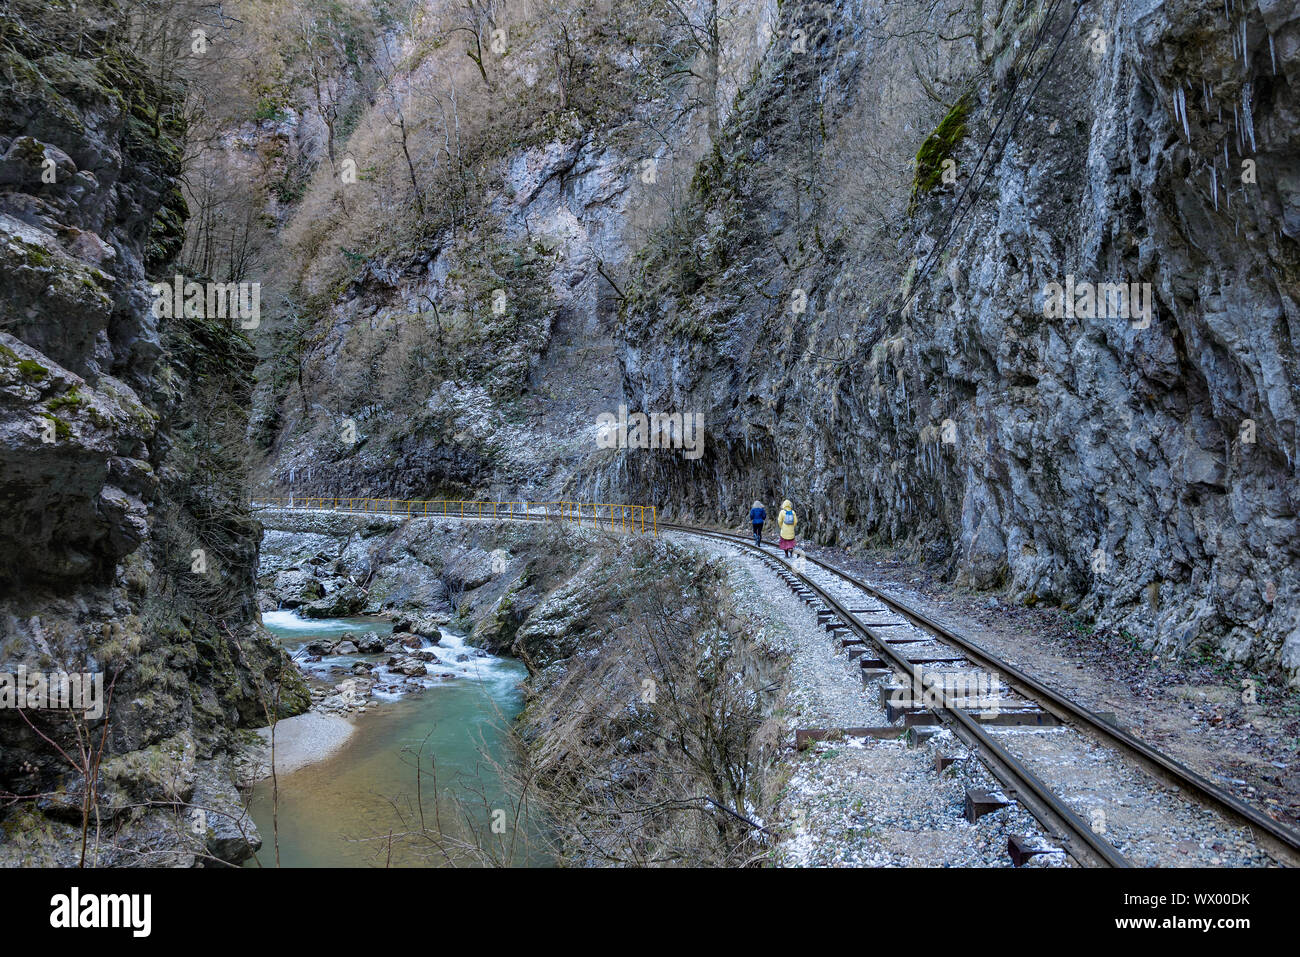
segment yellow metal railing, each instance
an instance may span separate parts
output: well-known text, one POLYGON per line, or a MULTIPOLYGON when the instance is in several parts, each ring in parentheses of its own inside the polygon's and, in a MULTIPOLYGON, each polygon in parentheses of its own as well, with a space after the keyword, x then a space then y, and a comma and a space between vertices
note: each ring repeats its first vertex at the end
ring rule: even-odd
POLYGON ((589 522, 592 528, 616 528, 622 531, 657 534, 657 507, 611 503, 584 503, 564 501, 531 502, 527 501, 436 500, 412 500, 353 497, 291 496, 256 498, 252 502, 253 508, 276 508, 402 515, 408 517, 440 517, 486 519, 545 519, 581 523, 589 522))

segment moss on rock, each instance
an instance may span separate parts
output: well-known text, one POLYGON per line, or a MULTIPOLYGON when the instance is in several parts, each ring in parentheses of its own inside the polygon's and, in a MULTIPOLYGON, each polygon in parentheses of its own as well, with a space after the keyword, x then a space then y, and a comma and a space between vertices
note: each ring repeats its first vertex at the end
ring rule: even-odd
POLYGON ((913 212, 921 197, 933 190, 942 180, 945 160, 952 158, 956 148, 967 132, 967 121, 971 108, 971 98, 969 94, 963 94, 922 144, 916 153, 914 177, 909 212, 913 212))
POLYGON ((17 362, 17 367, 20 373, 26 378, 33 380, 40 380, 46 378, 50 371, 44 366, 34 360, 24 359, 17 362))

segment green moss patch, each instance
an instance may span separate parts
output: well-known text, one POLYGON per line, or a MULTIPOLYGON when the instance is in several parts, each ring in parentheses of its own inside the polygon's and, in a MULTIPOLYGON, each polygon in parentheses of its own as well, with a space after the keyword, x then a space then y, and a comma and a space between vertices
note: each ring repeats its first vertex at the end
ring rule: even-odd
POLYGON ((28 359, 24 359, 17 362, 17 367, 20 373, 26 378, 38 381, 48 376, 49 370, 36 361, 28 359))
POLYGON ((65 409, 74 410, 82 405, 85 400, 75 386, 67 392, 50 400, 46 404, 46 408, 53 412, 57 412, 65 409))
POLYGON ((934 189, 942 180, 944 161, 952 157, 956 149, 968 130, 966 121, 971 109, 971 99, 969 94, 963 94, 922 144, 916 153, 914 179, 909 213, 913 213, 921 197, 934 189))

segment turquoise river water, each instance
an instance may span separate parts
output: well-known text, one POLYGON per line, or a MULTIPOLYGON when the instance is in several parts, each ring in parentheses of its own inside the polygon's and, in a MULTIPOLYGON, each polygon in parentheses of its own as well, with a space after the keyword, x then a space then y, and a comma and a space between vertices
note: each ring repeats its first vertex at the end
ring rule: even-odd
MULTIPOLYGON (((496 860, 517 864, 546 864, 532 840, 512 840, 515 805, 493 764, 512 765, 506 729, 522 707, 523 666, 507 659, 475 657, 459 636, 445 632, 436 651, 443 659, 469 654, 468 661, 436 666, 438 673, 454 671, 458 677, 435 680, 430 687, 387 700, 375 699, 364 713, 352 717, 357 730, 339 751, 319 762, 279 776, 274 821, 271 780, 260 782, 251 793, 249 809, 265 843, 248 866, 277 866, 274 838, 278 830, 280 866, 436 866, 472 864, 481 857, 467 846, 489 845, 496 860), (422 781, 417 784, 417 763, 422 769, 422 781)), ((265 625, 291 653, 315 637, 362 631, 390 632, 388 623, 378 619, 306 620, 282 611, 263 614, 265 625)), ((326 659, 315 666, 321 679, 336 683, 348 675, 324 672, 331 665, 347 666, 357 660, 384 662, 388 655, 354 656, 326 659)))

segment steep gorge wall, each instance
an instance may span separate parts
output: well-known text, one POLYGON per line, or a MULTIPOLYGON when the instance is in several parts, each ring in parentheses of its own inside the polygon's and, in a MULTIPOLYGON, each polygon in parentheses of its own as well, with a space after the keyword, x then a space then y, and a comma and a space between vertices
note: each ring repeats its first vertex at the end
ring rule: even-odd
MULTIPOLYGON (((257 841, 256 830, 219 814, 238 807, 227 758, 236 727, 265 724, 267 694, 287 662, 256 623, 255 582, 259 528, 242 503, 244 475, 240 450, 250 397, 253 356, 248 344, 221 321, 154 319, 147 280, 163 275, 179 248, 187 210, 177 186, 185 127, 178 119, 178 91, 154 84, 151 70, 128 50, 116 7, 85 3, 13 4, 0 31, 0 503, 0 671, 98 672, 113 697, 103 718, 77 719, 62 711, 0 709, 0 861, 65 865, 80 860, 83 823, 89 818, 89 864, 182 864, 243 857, 257 841), (97 793, 86 799, 88 761, 98 762, 97 793), (192 807, 209 812, 208 825, 195 828, 192 807)), ((285 713, 307 706, 307 693, 291 667, 284 670, 280 704, 285 713)))
MULTIPOLYGON (((456 498, 478 496, 553 498, 595 448, 596 417, 617 410, 622 390, 617 341, 619 282, 628 256, 691 179, 695 161, 706 151, 704 109, 687 71, 697 51, 678 10, 659 0, 609 0, 580 4, 528 0, 492 5, 490 14, 470 23, 470 6, 442 0, 414 0, 389 36, 371 38, 379 60, 392 59, 352 134, 338 145, 338 160, 353 159, 367 175, 349 185, 323 156, 273 255, 287 277, 267 299, 294 304, 258 334, 270 354, 260 368, 253 440, 266 452, 254 475, 260 485, 312 494, 456 498), (476 34, 484 45, 482 72, 474 64, 476 34), (497 29, 506 38, 500 52, 490 49, 497 29)), ((727 44, 716 99, 721 119, 761 52, 754 39, 775 13, 771 0, 725 3, 727 44)), ((697 22, 708 3, 684 7, 697 22)), ((285 94, 294 101, 311 99, 300 87, 285 94)))
POLYGON ((841 101, 820 141, 798 119, 823 109, 826 89, 853 89, 862 69, 881 87, 900 80, 881 60, 870 61, 869 10, 825 21, 819 5, 787 4, 784 24, 803 24, 816 40, 809 56, 772 51, 755 86, 744 93, 716 170, 696 191, 701 223, 685 292, 681 267, 653 269, 626 311, 625 388, 634 408, 702 410, 710 432, 705 458, 692 463, 671 454, 634 452, 586 485, 613 480, 684 513, 736 523, 750 498, 795 499, 810 537, 826 542, 903 542, 978 587, 1006 584, 1018 600, 1057 602, 1131 631, 1159 652, 1206 651, 1297 680, 1300 670, 1297 492, 1296 356, 1300 21, 1293 6, 1267 2, 1247 10, 1192 2, 1091 4, 1073 22, 1064 3, 1049 22, 1045 52, 1062 36, 1060 53, 1019 121, 1015 115, 1047 58, 1018 62, 1009 49, 1020 4, 984 5, 985 16, 1010 20, 971 42, 944 90, 950 103, 969 93, 968 132, 952 148, 958 184, 923 195, 899 242, 905 261, 882 295, 864 295, 883 268, 836 238, 834 209, 847 198, 773 185, 761 173, 834 143, 833 129, 864 105, 841 101), (1043 290, 1069 276, 1080 282, 1150 283, 1155 304, 1149 329, 1122 318, 1047 318, 1043 290), (945 248, 957 198, 1004 111, 989 159, 997 162, 945 248), (798 288, 808 295, 807 313, 793 316, 787 305, 798 288), (1256 182, 1242 182, 1242 160, 1254 160, 1256 182), (1018 81, 1021 89, 1008 112, 1003 99, 1018 81), (800 200, 822 214, 800 217, 800 200))

